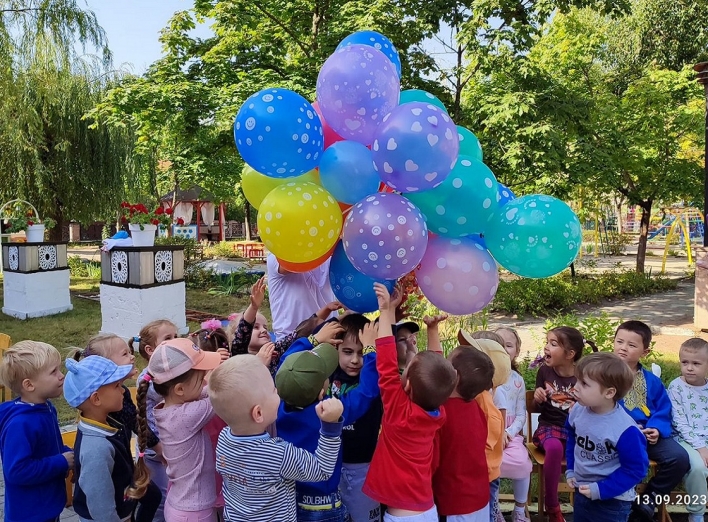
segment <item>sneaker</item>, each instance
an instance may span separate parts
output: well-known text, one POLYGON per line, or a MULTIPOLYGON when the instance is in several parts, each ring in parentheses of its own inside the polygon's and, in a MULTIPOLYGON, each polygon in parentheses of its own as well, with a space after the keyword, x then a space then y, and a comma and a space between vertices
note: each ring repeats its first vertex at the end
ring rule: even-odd
POLYGON ((551 508, 546 508, 546 513, 548 517, 548 522, 566 522, 563 516, 559 505, 551 508))
POLYGON ((526 515, 525 511, 519 511, 515 509, 514 509, 512 517, 512 522, 531 522, 529 517, 526 515))
POLYGON ((704 516, 703 514, 699 514, 691 513, 689 516, 688 521, 691 522, 704 522, 704 516))
POLYGON ((494 512, 494 522, 505 522, 505 520, 503 515, 500 509, 495 509, 494 512))

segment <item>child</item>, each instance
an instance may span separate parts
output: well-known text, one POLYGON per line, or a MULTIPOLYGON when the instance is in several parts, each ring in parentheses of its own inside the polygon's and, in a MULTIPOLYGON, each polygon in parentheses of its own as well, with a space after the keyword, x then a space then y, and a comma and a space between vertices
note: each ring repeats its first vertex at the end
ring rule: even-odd
MULTIPOLYGON (((433 490, 438 511, 441 516, 446 516, 448 522, 487 522, 489 518, 489 504, 490 496, 488 475, 478 471, 487 467, 485 447, 486 443, 487 421, 482 410, 474 398, 480 393, 491 388, 494 369, 491 359, 484 352, 462 345, 451 352, 449 359, 458 374, 458 385, 444 405, 447 420, 435 436, 433 471, 433 490)), ((430 333, 430 325, 427 316, 425 320, 430 333)))
POLYGON ((649 459, 658 462, 657 473, 649 480, 645 491, 633 505, 633 517, 642 520, 652 520, 656 504, 654 499, 670 493, 689 470, 690 465, 687 452, 671 437, 671 402, 661 380, 649 371, 643 368, 639 361, 649 353, 652 333, 648 325, 639 321, 628 321, 621 324, 616 331, 614 341, 614 352, 627 364, 634 375, 634 379, 632 387, 620 403, 639 426, 648 441, 647 448, 649 459))
POLYGON ((406 367, 418 351, 417 346, 417 333, 421 329, 415 322, 402 320, 395 324, 393 328, 393 333, 396 340, 397 355, 398 361, 399 373, 402 374, 406 367))
POLYGON ((568 437, 566 426, 569 411, 575 403, 574 388, 577 381, 575 374, 575 365, 583 355, 583 350, 586 343, 596 352, 596 346, 592 342, 585 340, 577 329, 565 326, 560 326, 547 331, 547 342, 544 348, 544 363, 537 372, 534 399, 540 411, 538 427, 533 435, 533 443, 545 452, 544 476, 539 478, 544 480, 546 512, 550 522, 564 522, 558 498, 558 485, 561 475, 561 468, 564 452, 564 444, 568 437))
POLYGON ((371 323, 364 315, 352 313, 341 318, 339 322, 345 331, 341 333, 342 343, 338 347, 339 365, 331 377, 328 395, 339 398, 349 398, 351 392, 359 387, 370 389, 376 397, 372 400, 367 396, 362 399, 371 406, 362 412, 357 400, 348 404, 347 416, 353 415, 359 419, 352 423, 345 417, 347 423, 342 433, 342 472, 339 487, 343 502, 353 522, 378 522, 381 517, 380 504, 362 493, 362 488, 378 439, 383 411, 378 389, 375 356, 363 356, 364 348, 375 344, 375 329, 366 327, 371 323))
POLYGON ((209 397, 217 414, 228 422, 228 427, 221 432, 217 446, 217 469, 224 479, 225 512, 226 520, 260 522, 296 522, 295 480, 315 481, 328 479, 334 471, 340 444, 342 404, 336 399, 328 399, 315 406, 321 424, 315 455, 298 448, 280 438, 273 438, 264 430, 275 421, 281 400, 266 367, 254 355, 238 355, 223 364, 213 372, 208 385, 209 397))
MULTIPOLYGON (((75 483, 73 506, 81 521, 91 520, 112 522, 129 521, 137 501, 148 488, 149 476, 136 473, 131 453, 120 431, 109 424, 109 414, 120 410, 123 403, 123 392, 122 381, 128 377, 134 369, 132 365, 118 365, 106 358, 99 356, 89 356, 78 362, 74 359, 68 358, 65 363, 68 370, 64 386, 64 396, 69 405, 79 409, 80 414, 75 445, 75 483)), ((136 522, 151 522, 159 504, 159 497, 156 501, 141 504, 135 518, 136 522)))
POLYGON ((626 522, 636 495, 634 487, 645 477, 648 467, 648 459, 644 437, 630 416, 617 403, 632 386, 634 375, 618 356, 610 353, 595 353, 583 358, 577 365, 575 371, 577 382, 574 388, 577 404, 571 409, 566 425, 568 433, 566 452, 567 469, 566 478, 568 485, 579 492, 574 498, 573 522, 626 522))
MULTIPOLYGON (((129 340, 128 344, 134 354, 136 346, 144 360, 149 361, 156 347, 164 341, 173 339, 178 336, 177 326, 169 320, 162 319, 150 322, 141 328, 139 335, 129 340)), ((167 495, 168 481, 165 464, 162 455, 162 445, 159 443, 144 450, 144 461, 149 471, 152 482, 159 488, 162 494, 162 499, 155 517, 154 522, 164 522, 164 503, 167 495)), ((146 416, 148 427, 148 435, 151 431, 159 439, 159 434, 155 420, 153 409, 162 400, 150 382, 146 395, 146 416)), ((147 367, 138 376, 137 383, 141 382, 147 373, 147 367)))
POLYGON ((216 522, 217 518, 214 508, 216 501, 215 465, 211 443, 204 427, 215 415, 205 389, 205 378, 207 372, 216 368, 222 362, 219 353, 204 352, 189 339, 179 338, 163 342, 157 347, 148 364, 148 372, 139 385, 138 394, 140 429, 138 440, 140 451, 137 468, 140 472, 148 474, 142 455, 147 442, 146 396, 150 381, 164 400, 153 409, 160 434, 170 482, 164 509, 165 519, 169 521, 176 520, 207 522, 216 522))
POLYGON ((688 454, 690 463, 690 470, 684 480, 687 494, 693 502, 686 506, 689 516, 689 522, 704 522, 705 500, 708 495, 707 481, 708 475, 708 407, 708 342, 699 338, 693 338, 686 341, 681 345, 679 355, 681 366, 681 375, 670 383, 668 393, 672 406, 672 425, 675 438, 688 454))
POLYGON ((525 383, 517 368, 516 360, 520 352, 521 342, 519 335, 513 328, 501 327, 495 331, 504 341, 503 346, 511 360, 511 373, 506 382, 498 389, 505 399, 506 425, 503 442, 504 448, 501 467, 501 478, 511 479, 515 503, 512 522, 530 522, 526 506, 528 497, 532 467, 522 432, 527 420, 525 383))
POLYGON ((49 400, 61 396, 64 378, 60 369, 61 357, 58 351, 51 345, 41 342, 26 340, 17 343, 3 353, 0 369, 0 382, 20 398, 0 404, 0 455, 2 462, 5 489, 4 514, 6 522, 41 522, 58 519, 66 503, 65 476, 74 466, 74 452, 62 443, 56 410, 49 400))
POLYGON ((396 288, 393 299, 384 285, 375 282, 374 287, 379 304, 380 316, 378 335, 376 343, 379 384, 384 410, 381 433, 363 489, 364 494, 389 507, 383 520, 390 522, 397 521, 414 522, 437 522, 438 517, 434 502, 432 487, 433 440, 445 421, 445 411, 442 407, 457 385, 457 373, 450 362, 436 353, 426 351, 417 353, 406 368, 402 376, 399 375, 396 345, 391 326, 395 320, 395 310, 401 300, 400 288, 396 288))

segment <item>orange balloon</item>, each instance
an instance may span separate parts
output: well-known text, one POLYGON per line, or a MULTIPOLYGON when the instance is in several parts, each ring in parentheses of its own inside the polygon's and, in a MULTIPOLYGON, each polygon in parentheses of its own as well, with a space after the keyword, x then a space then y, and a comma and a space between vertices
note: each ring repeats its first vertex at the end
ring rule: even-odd
POLYGON ((336 242, 335 245, 324 255, 319 258, 309 262, 303 263, 294 263, 276 258, 281 266, 287 271, 300 273, 309 271, 320 266, 331 257, 336 247, 336 242))

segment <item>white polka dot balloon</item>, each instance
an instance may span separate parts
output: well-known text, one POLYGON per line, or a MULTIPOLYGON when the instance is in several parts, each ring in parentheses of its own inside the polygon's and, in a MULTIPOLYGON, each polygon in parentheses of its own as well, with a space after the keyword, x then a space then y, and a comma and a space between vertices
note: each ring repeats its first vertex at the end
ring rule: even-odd
POLYGON ((449 238, 430 236, 426 252, 416 271, 416 278, 423 293, 430 302, 445 312, 455 315, 465 315, 480 311, 492 300, 498 287, 499 279, 496 263, 487 250, 478 242, 470 238, 449 238))
POLYGON ((344 225, 343 238, 344 249, 349 260, 356 269, 369 277, 394 280, 410 272, 420 261, 425 253, 428 233, 424 218, 419 209, 412 203, 398 194, 386 193, 377 193, 367 197, 352 207, 344 225))
POLYGON ((300 95, 287 89, 266 89, 256 93, 247 99, 239 110, 234 123, 234 137, 237 148, 244 161, 256 171, 271 177, 282 178, 298 176, 317 167, 321 155, 324 149, 323 131, 320 119, 312 105, 300 95))
POLYGON ((331 250, 339 238, 343 220, 341 210, 335 199, 323 188, 311 182, 288 182, 273 189, 261 202, 258 215, 258 225, 259 233, 267 248, 279 259, 293 263, 307 263, 319 258, 331 250))

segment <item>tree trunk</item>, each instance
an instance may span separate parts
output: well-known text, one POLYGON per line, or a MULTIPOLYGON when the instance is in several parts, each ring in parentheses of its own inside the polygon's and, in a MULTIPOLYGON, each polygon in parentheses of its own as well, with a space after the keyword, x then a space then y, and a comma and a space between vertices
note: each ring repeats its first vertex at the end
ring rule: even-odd
POLYGON ((623 216, 622 209, 624 201, 624 197, 621 195, 617 196, 614 196, 615 209, 617 224, 617 228, 619 234, 625 232, 624 227, 623 216))
POLYGON ((644 269, 646 253, 649 226, 650 222, 651 210, 653 200, 642 201, 640 205, 642 212, 640 223, 638 249, 636 261, 636 273, 644 273, 644 269))
POLYGON ((251 241, 251 208, 250 204, 246 199, 245 206, 245 210, 244 214, 245 236, 247 241, 251 241))

